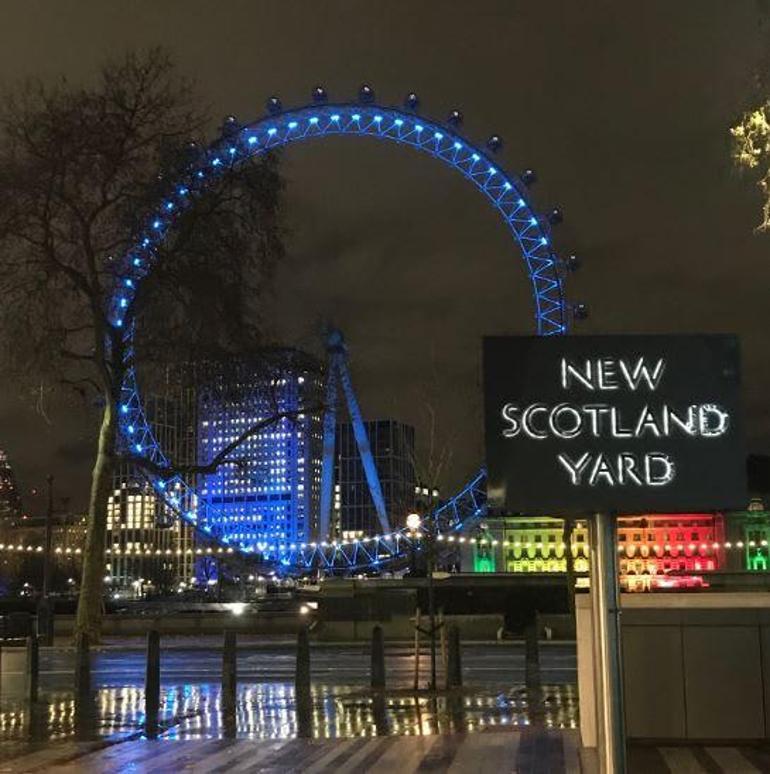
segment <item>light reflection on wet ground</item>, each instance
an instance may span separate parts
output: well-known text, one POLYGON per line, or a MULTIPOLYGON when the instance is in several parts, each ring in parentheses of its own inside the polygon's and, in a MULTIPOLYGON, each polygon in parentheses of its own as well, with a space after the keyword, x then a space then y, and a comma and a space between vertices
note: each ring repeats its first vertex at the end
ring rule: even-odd
MULTIPOLYGON (((162 687, 160 719, 163 739, 213 739, 218 738, 289 739, 297 737, 328 739, 383 735, 421 735, 534 725, 559 728, 577 727, 577 695, 572 685, 544 686, 533 705, 522 688, 499 693, 486 689, 469 689, 454 696, 413 695, 406 692, 390 692, 378 697, 354 687, 313 684, 310 704, 297 706, 293 683, 274 682, 239 684, 235 722, 222 721, 219 683, 201 683, 162 687)), ((0 699, 0 737, 4 743, 5 755, 13 755, 28 744, 48 740, 106 740, 141 734, 144 721, 144 690, 134 686, 100 687, 89 702, 76 706, 72 692, 42 692, 39 703, 32 708, 19 698, 0 699)))

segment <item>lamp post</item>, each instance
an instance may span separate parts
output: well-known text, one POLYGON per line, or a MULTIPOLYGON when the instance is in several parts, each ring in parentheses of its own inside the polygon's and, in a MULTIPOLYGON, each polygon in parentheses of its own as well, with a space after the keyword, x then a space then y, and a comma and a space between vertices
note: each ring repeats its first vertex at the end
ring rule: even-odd
POLYGON ((410 532, 411 541, 410 542, 410 574, 412 577, 416 577, 417 566, 416 555, 416 541, 421 522, 419 514, 415 513, 409 513, 406 520, 406 525, 410 532))
POLYGON ((435 535, 430 521, 424 522, 418 513, 410 513, 407 517, 406 523, 412 535, 413 543, 412 551, 414 552, 414 540, 424 538, 426 547, 429 628, 430 644, 431 677, 430 690, 437 690, 436 665, 436 633, 434 579, 433 575, 435 567, 435 535))
POLYGON ((49 646, 53 644, 53 613, 51 604, 49 599, 50 587, 53 508, 53 475, 48 474, 47 479, 48 498, 45 521, 43 564, 42 594, 37 607, 37 632, 42 644, 49 646))

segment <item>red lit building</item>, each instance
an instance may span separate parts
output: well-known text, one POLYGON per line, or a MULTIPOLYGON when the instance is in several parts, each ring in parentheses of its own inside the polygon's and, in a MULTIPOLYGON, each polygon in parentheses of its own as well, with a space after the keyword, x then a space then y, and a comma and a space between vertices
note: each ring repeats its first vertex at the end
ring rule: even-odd
POLYGON ((725 532, 724 519, 722 514, 660 514, 618 518, 619 567, 621 575, 654 575, 672 573, 697 573, 725 569, 725 532))

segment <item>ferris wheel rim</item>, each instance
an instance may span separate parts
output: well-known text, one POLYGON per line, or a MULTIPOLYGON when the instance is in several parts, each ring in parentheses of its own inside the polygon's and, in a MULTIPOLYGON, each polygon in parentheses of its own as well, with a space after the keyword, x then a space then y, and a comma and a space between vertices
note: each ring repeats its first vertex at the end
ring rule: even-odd
MULTIPOLYGON (((567 333, 569 314, 564 293, 562 266, 553 249, 547 223, 531 206, 524 181, 505 172, 492 156, 449 126, 409 111, 373 103, 342 103, 307 105, 257 119, 216 140, 201 155, 201 159, 173 187, 174 191, 162 200, 146 220, 147 227, 123 257, 109 305, 108 316, 113 327, 121 333, 127 357, 132 355, 135 325, 131 312, 139 285, 152 272, 156 248, 171 228, 178 213, 195 202, 196 197, 206 190, 208 180, 235 165, 280 147, 327 136, 363 136, 392 141, 424 152, 456 170, 480 190, 502 216, 516 242, 527 271, 534 300, 536 326, 538 335, 561 335, 567 333)), ((134 367, 128 367, 117 404, 119 439, 135 455, 151 459, 157 466, 169 465, 145 414, 134 367)), ((254 547, 215 534, 199 520, 200 500, 192 510, 185 504, 199 496, 179 476, 168 479, 150 477, 150 483, 167 506, 205 534, 244 553, 255 553, 254 547)), ((279 542, 264 546, 258 552, 279 555, 279 542)), ((449 504, 460 498, 484 472, 483 468, 449 504)))

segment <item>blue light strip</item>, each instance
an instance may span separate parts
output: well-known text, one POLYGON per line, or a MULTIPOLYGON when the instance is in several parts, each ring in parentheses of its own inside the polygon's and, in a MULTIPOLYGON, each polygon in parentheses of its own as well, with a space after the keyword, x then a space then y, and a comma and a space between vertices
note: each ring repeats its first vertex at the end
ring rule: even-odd
MULTIPOLYGON (((451 129, 408 112, 376 105, 341 104, 304 107, 261 119, 239 130, 233 137, 213 144, 146 221, 146 228, 122 260, 107 315, 116 330, 122 330, 127 362, 133 355, 133 304, 140 283, 154 267, 157 248, 178 216, 205 189, 209 181, 244 160, 290 144, 324 136, 345 135, 369 136, 410 146, 440 160, 463 175, 484 194, 500 214, 520 248, 533 293, 537 334, 559 335, 567 332, 568 314, 559 262, 552 249, 547 223, 535 213, 527 201, 526 188, 519 179, 506 174, 485 152, 474 146, 451 129)), ((380 563, 404 554, 410 539, 402 533, 393 533, 356 544, 306 547, 278 544, 262 544, 258 550, 268 558, 278 558, 285 564, 333 566, 338 559, 347 562, 351 568, 380 563)), ((164 467, 169 464, 153 434, 143 410, 134 369, 130 367, 122 385, 118 411, 121 444, 132 451, 164 467)), ((166 480, 156 478, 152 483, 164 502, 195 526, 208 506, 179 476, 166 480)), ((486 478, 483 470, 463 491, 432 516, 440 522, 456 524, 459 519, 479 515, 483 509, 483 494, 474 484, 486 478), (465 507, 468 495, 475 507, 465 507)), ((215 534, 209 526, 200 528, 205 534, 246 553, 256 551, 253 546, 229 540, 225 534, 215 534)), ((212 521, 201 517, 203 525, 212 521)))

